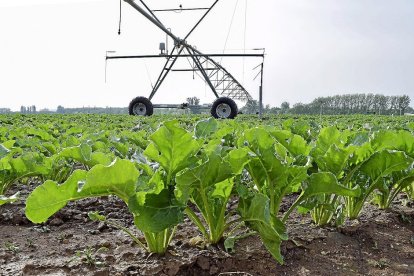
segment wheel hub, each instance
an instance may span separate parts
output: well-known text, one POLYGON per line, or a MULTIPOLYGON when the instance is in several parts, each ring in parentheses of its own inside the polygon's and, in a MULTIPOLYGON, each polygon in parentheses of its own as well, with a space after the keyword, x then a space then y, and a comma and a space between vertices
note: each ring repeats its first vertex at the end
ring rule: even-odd
POLYGON ((231 108, 228 104, 224 103, 222 103, 217 106, 216 110, 218 117, 223 118, 229 118, 231 114, 231 108))
POLYGON ((145 104, 141 103, 138 103, 134 105, 133 110, 135 115, 139 115, 144 116, 146 115, 146 111, 147 111, 145 104))

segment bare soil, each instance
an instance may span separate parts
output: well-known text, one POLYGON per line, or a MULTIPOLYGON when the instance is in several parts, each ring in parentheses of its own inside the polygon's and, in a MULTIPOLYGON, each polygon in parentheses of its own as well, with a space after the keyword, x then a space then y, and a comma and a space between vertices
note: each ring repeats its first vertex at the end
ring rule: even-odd
MULTIPOLYGON (((24 202, 0 206, 0 275, 92 275, 96 276, 113 275, 299 275, 414 275, 414 209, 412 203, 401 196, 390 210, 379 210, 374 206, 367 204, 359 220, 348 222, 341 228, 327 227, 321 228, 312 224, 309 217, 294 214, 288 222, 289 240, 283 243, 282 250, 285 257, 285 265, 280 265, 270 256, 256 235, 237 241, 234 253, 227 253, 222 246, 207 246, 203 244, 196 228, 187 220, 179 226, 168 253, 164 256, 149 254, 135 245, 123 232, 89 220, 87 215, 88 211, 99 211, 140 235, 132 224, 132 218, 123 203, 115 197, 85 200, 69 204, 43 225, 34 225, 24 217, 24 202)), ((29 190, 25 187, 21 189, 25 198, 29 190)))

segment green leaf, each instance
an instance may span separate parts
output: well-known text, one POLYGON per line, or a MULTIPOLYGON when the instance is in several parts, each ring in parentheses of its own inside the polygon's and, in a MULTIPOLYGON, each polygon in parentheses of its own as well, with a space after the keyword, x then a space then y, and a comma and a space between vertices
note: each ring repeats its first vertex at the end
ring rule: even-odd
POLYGON ((142 205, 145 203, 145 199, 147 194, 151 193, 155 194, 159 194, 160 192, 166 188, 162 177, 162 171, 158 170, 145 182, 138 182, 137 188, 137 192, 135 196, 138 203, 142 205))
POLYGON ((354 132, 356 133, 352 133, 348 138, 347 145, 354 146, 361 146, 368 142, 369 142, 369 136, 368 132, 354 132))
POLYGON ((108 165, 112 163, 112 158, 107 154, 100 152, 92 152, 92 147, 89 145, 84 143, 78 146, 66 148, 62 150, 59 154, 60 157, 73 159, 81 163, 92 167, 99 164, 108 165))
POLYGON ((300 188, 301 183, 307 179, 308 178, 307 169, 306 167, 298 166, 289 166, 288 169, 287 167, 283 176, 280 180, 279 185, 277 185, 276 189, 280 194, 281 192, 280 196, 284 196, 284 194, 288 194, 294 192, 298 192, 300 188))
POLYGON ((344 149, 339 148, 337 145, 333 144, 327 151, 323 156, 316 156, 315 160, 320 170, 333 173, 336 177, 341 178, 343 175, 344 171, 343 171, 347 164, 348 159, 350 155, 348 151, 344 149))
POLYGON ((264 245, 279 263, 283 264, 283 257, 281 254, 280 247, 282 240, 287 240, 287 237, 285 225, 277 218, 270 213, 270 202, 269 198, 262 194, 256 194, 253 198, 243 199, 240 200, 238 210, 242 218, 250 228, 258 232, 264 245))
POLYGON ((49 180, 35 189, 29 196, 26 201, 26 215, 28 219, 35 223, 43 223, 51 216, 65 206, 68 202, 76 197, 79 181, 86 181, 86 171, 80 170, 76 170, 67 180, 66 182, 61 185, 53 181, 49 180))
POLYGON ((291 132, 293 133, 301 136, 308 140, 312 138, 312 129, 311 125, 307 122, 303 120, 298 120, 300 121, 294 121, 290 127, 291 132))
POLYGON ((129 150, 129 147, 126 145, 122 143, 118 142, 112 142, 112 143, 118 152, 124 157, 126 156, 129 150))
POLYGON ((102 165, 106 166, 110 165, 113 161, 114 159, 112 155, 110 154, 105 153, 101 152, 94 152, 91 154, 91 158, 90 162, 86 163, 88 166, 92 167, 99 164, 102 165))
POLYGON ((204 163, 192 169, 190 169, 181 174, 176 177, 176 196, 181 202, 186 203, 193 192, 206 194, 210 196, 214 193, 217 195, 227 195, 229 190, 224 188, 229 182, 221 183, 241 172, 242 169, 247 162, 247 155, 246 151, 240 150, 233 150, 224 159, 216 152, 212 152, 204 163), (217 192, 213 191, 217 188, 217 192))
POLYGON ((233 187, 233 182, 230 180, 232 179, 227 179, 223 181, 215 184, 212 193, 208 194, 213 198, 221 198, 226 199, 230 197, 233 187))
POLYGON ((242 138, 240 146, 244 144, 251 149, 256 153, 266 153, 262 151, 264 150, 273 148, 275 141, 265 129, 261 128, 254 128, 252 129, 246 130, 243 137, 242 138))
POLYGON ((315 173, 310 176, 308 185, 304 188, 302 193, 300 197, 303 200, 312 196, 320 194, 334 194, 344 196, 357 197, 360 195, 361 191, 359 187, 352 189, 347 188, 339 184, 336 178, 332 173, 328 172, 321 172, 319 173, 315 173))
POLYGON ((8 203, 12 203, 18 200, 19 200, 19 192, 18 192, 13 195, 9 197, 3 196, 5 195, 0 195, 0 206, 5 204, 8 203))
POLYGON ((195 140, 189 132, 177 126, 178 121, 171 121, 169 122, 165 122, 163 126, 158 129, 150 138, 152 142, 146 149, 144 153, 148 158, 159 163, 167 173, 167 182, 171 181, 171 179, 176 173, 190 165, 195 161, 191 158, 196 154, 200 147, 199 143, 195 140))
POLYGON ((106 221, 106 217, 104 215, 100 215, 98 211, 94 211, 96 212, 88 212, 88 217, 93 221, 99 221, 103 222, 106 221))
POLYGON ((52 143, 48 142, 46 142, 42 144, 42 148, 43 146, 50 154, 51 155, 57 154, 57 150, 56 146, 52 143))
POLYGON ((195 134, 197 138, 208 138, 211 134, 216 132, 218 128, 218 124, 216 120, 213 118, 208 118, 210 119, 200 121, 196 124, 195 129, 195 134))
POLYGON ((352 146, 351 145, 350 149, 354 149, 352 156, 348 159, 350 159, 350 165, 358 165, 363 162, 367 160, 374 152, 374 150, 372 148, 370 143, 366 143, 358 147, 352 146))
MULTIPOLYGON (((414 179, 411 183, 411 184, 406 183, 409 184, 406 187, 405 191, 410 198, 413 199, 414 199, 414 179)), ((409 181, 408 179, 407 181, 409 181)))
POLYGON ((0 145, 0 159, 6 156, 10 151, 11 150, 9 150, 1 144, 0 145))
POLYGON ((130 211, 134 214, 134 221, 136 226, 143 232, 158 233, 168 228, 175 226, 183 220, 183 213, 185 206, 178 204, 171 198, 171 193, 167 188, 158 193, 149 193, 145 194, 145 202, 141 202, 141 200, 137 198, 136 194, 129 199, 128 203, 130 211))
POLYGON ((413 189, 413 193, 412 196, 414 200, 414 176, 410 176, 405 178, 399 183, 398 182, 398 186, 403 189, 411 188, 413 189))
POLYGON ((84 132, 84 129, 80 128, 82 127, 79 127, 73 126, 75 127, 72 127, 68 129, 67 129, 66 133, 67 135, 78 134, 84 132))
POLYGON ((46 175, 50 174, 52 168, 52 164, 51 159, 45 157, 37 153, 27 153, 27 154, 20 156, 16 158, 10 159, 9 163, 14 173, 17 178, 27 176, 46 175))
POLYGON ((128 200, 135 192, 138 176, 139 178, 139 173, 134 164, 127 160, 118 159, 109 166, 97 165, 88 172, 85 184, 79 191, 79 195, 85 197, 101 196, 113 194, 121 198, 124 202, 128 202, 128 200))
POLYGON ((278 179, 284 174, 286 167, 278 157, 275 148, 275 140, 271 137, 269 133, 262 128, 257 128, 245 131, 243 141, 255 156, 252 156, 247 168, 255 183, 260 190, 275 184, 277 179, 278 179))
POLYGON ((235 236, 231 236, 227 238, 226 238, 224 242, 224 247, 226 252, 228 252, 233 253, 234 251, 235 243, 237 239, 235 236))
POLYGON ((76 160, 82 163, 85 163, 90 160, 90 155, 92 151, 92 150, 88 144, 82 144, 80 145, 75 147, 71 147, 65 148, 60 151, 59 156, 66 158, 71 158, 76 160))
POLYGON ((261 128, 258 128, 250 130, 246 130, 242 139, 239 143, 246 144, 252 153, 251 159, 246 168, 260 192, 270 197, 273 214, 277 214, 280 206, 281 198, 287 193, 297 190, 302 181, 306 179, 307 175, 307 168, 303 166, 295 166, 290 164, 284 159, 285 157, 278 154, 275 144, 277 143, 268 132, 261 128))
POLYGON ((405 170, 413 163, 414 159, 408 156, 404 152, 396 151, 383 150, 375 153, 361 166, 360 170, 367 175, 376 182, 378 179, 388 175, 393 172, 405 170))
MULTIPOLYGON (((305 203, 300 210, 301 212, 320 206, 320 203, 324 204, 323 201, 317 200, 319 199, 309 201, 309 199, 316 199, 312 197, 317 197, 321 195, 331 195, 333 194, 348 197, 357 197, 361 195, 361 190, 359 186, 352 189, 350 189, 339 184, 335 175, 329 172, 312 173, 306 184, 302 189, 302 192, 295 202, 284 215, 283 222, 286 222, 291 212, 297 207, 301 204, 305 203)), ((332 209, 336 208, 332 205, 331 208, 332 209)))
POLYGON ((231 150, 223 159, 220 149, 220 145, 217 149, 210 152, 207 160, 198 166, 183 172, 176 177, 176 188, 175 193, 177 198, 181 203, 186 204, 190 198, 200 211, 210 231, 209 236, 206 238, 212 243, 216 243, 221 239, 226 227, 225 222, 225 217, 226 205, 229 199, 234 186, 233 177, 241 173, 243 167, 248 161, 246 150, 231 150))
POLYGON ((44 141, 49 141, 53 139, 53 136, 51 135, 47 132, 43 130, 39 129, 31 128, 26 129, 26 131, 27 135, 34 135, 39 137, 44 141))
POLYGON ((308 155, 310 151, 311 147, 309 146, 304 138, 298 135, 294 134, 293 135, 290 131, 284 130, 272 129, 271 131, 270 129, 270 134, 280 143, 295 157, 297 157, 303 155, 308 155))
POLYGON ((8 140, 2 143, 2 145, 7 149, 11 149, 14 145, 16 142, 15 140, 8 140))
POLYGON ((373 150, 379 151, 385 149, 402 151, 414 158, 414 135, 407 131, 381 131, 376 133, 371 143, 373 150))
POLYGON ((245 149, 235 149, 231 151, 230 151, 228 155, 224 158, 230 165, 232 171, 235 175, 243 173, 242 172, 242 171, 246 165, 250 160, 249 161, 248 151, 245 149))
POLYGON ((88 172, 80 170, 75 171, 62 185, 50 180, 39 186, 31 193, 26 202, 26 215, 33 223, 40 223, 44 222, 51 216, 65 206, 70 201, 86 198, 113 195, 120 197, 123 201, 127 203, 129 198, 135 194, 135 188, 139 174, 133 163, 127 160, 117 160, 109 166, 98 165, 94 167, 88 172))
POLYGON ((82 159, 86 161, 90 161, 91 159, 92 149, 90 145, 82 143, 79 147, 79 151, 81 158, 82 159))
POLYGON ((316 142, 316 146, 312 149, 311 154, 314 158, 316 158, 320 156, 324 156, 326 154, 333 144, 340 145, 341 143, 341 134, 338 130, 337 128, 332 126, 332 127, 323 128, 320 132, 318 138, 316 142))

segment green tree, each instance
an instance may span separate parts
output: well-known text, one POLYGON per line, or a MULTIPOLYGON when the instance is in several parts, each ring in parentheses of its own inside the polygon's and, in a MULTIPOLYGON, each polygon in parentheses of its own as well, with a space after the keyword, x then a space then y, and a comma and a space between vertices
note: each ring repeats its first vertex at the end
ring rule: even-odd
POLYGON ((289 103, 285 101, 285 103, 284 101, 281 105, 281 109, 282 113, 287 113, 290 108, 290 104, 289 103))
POLYGON ((61 114, 65 113, 65 110, 63 106, 59 105, 57 108, 57 111, 56 112, 60 114, 61 114))
POLYGON ((398 97, 398 106, 400 111, 400 115, 402 115, 404 114, 406 109, 409 107, 410 101, 410 97, 406 95, 405 95, 398 97))
POLYGON ((256 114, 259 110, 259 105, 258 101, 254 100, 250 100, 252 101, 248 101, 245 106, 240 109, 241 112, 247 114, 256 114))
POLYGON ((186 99, 188 104, 191 105, 199 105, 200 101, 200 99, 196 97, 189 97, 186 99))

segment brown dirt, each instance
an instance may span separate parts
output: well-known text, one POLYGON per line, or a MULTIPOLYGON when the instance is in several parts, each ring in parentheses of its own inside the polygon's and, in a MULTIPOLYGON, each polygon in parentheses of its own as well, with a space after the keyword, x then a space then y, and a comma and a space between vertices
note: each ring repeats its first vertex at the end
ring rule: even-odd
POLYGON ((412 205, 404 206, 399 201, 388 211, 382 211, 367 203, 359 221, 349 222, 339 229, 326 227, 322 228, 312 225, 308 216, 293 215, 289 222, 289 241, 285 242, 282 247, 286 264, 282 266, 275 262, 256 236, 237 241, 235 253, 229 254, 221 247, 195 245, 190 239, 199 235, 197 230, 187 219, 178 229, 169 251, 165 256, 151 255, 134 245, 126 235, 118 230, 90 221, 87 217, 87 211, 98 210, 109 217, 126 226, 139 236, 132 223, 132 219, 122 202, 113 197, 85 200, 70 204, 59 212, 44 225, 32 225, 24 216, 24 203, 19 203, 0 207, 0 275, 92 275, 96 276, 113 275, 307 275, 414 275, 414 210, 412 205), (89 262, 85 253, 76 254, 89 249, 92 253, 89 262))

